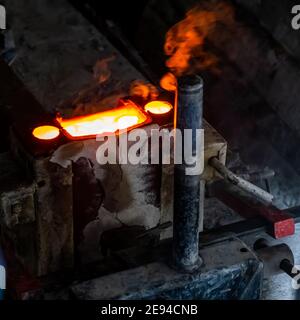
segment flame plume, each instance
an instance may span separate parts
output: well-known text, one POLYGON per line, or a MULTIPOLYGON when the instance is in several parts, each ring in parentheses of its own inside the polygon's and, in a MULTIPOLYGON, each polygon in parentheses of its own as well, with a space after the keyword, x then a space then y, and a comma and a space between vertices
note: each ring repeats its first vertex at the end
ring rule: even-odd
POLYGON ((206 41, 209 35, 216 29, 217 25, 224 24, 229 24, 233 23, 233 8, 224 2, 219 3, 205 2, 204 4, 199 5, 188 11, 185 18, 176 24, 167 32, 164 49, 166 55, 169 57, 166 64, 170 71, 178 77, 184 74, 189 74, 209 68, 215 68, 218 61, 216 56, 207 50, 206 45, 206 41))

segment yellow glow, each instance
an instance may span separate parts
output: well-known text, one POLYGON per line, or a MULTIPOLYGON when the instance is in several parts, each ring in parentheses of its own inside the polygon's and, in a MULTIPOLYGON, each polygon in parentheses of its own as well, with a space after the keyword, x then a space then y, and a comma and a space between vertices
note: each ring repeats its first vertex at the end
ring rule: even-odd
POLYGON ((152 101, 147 104, 146 104, 145 108, 144 108, 146 112, 150 112, 153 114, 163 114, 167 113, 173 108, 171 104, 165 101, 160 101, 156 100, 158 101, 152 101))
POLYGON ((139 120, 140 119, 136 116, 124 116, 120 118, 119 118, 117 122, 118 124, 118 128, 121 129, 125 129, 132 126, 137 124, 139 120))
POLYGON ((35 138, 42 140, 50 140, 54 139, 59 136, 60 132, 58 128, 53 126, 46 125, 44 126, 40 126, 34 129, 32 133, 35 138))
POLYGON ((95 136, 100 134, 113 133, 119 130, 130 129, 140 125, 144 124, 149 118, 145 113, 134 104, 128 101, 125 105, 117 108, 89 115, 76 117, 75 118, 67 119, 58 118, 56 119, 63 129, 74 139, 78 138, 95 136))

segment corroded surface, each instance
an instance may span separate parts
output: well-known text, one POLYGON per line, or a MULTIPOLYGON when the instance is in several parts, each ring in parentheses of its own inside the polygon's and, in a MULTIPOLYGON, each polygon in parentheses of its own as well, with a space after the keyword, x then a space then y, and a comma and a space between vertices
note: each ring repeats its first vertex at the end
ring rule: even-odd
POLYGON ((77 299, 87 300, 110 299, 201 299, 256 299, 260 296, 260 291, 262 268, 262 264, 258 263, 255 256, 250 251, 242 252, 239 250, 244 246, 242 242, 238 240, 229 240, 202 249, 201 254, 205 262, 200 271, 193 274, 187 274, 179 273, 172 269, 166 264, 161 262, 151 263, 138 268, 132 269, 85 282, 72 286, 71 290, 77 299), (245 288, 251 279, 252 283, 246 291, 245 288))
POLYGON ((131 81, 143 78, 106 39, 105 37, 65 0, 56 0, 52 1, 42 0, 5 0, 1 3, 6 6, 9 24, 14 36, 17 54, 11 66, 17 75, 34 95, 44 108, 52 112, 59 104, 68 99, 76 99, 83 90, 89 88, 102 99, 114 93, 116 96, 127 91, 131 81), (109 81, 102 86, 98 86, 97 71, 93 67, 99 62, 98 69, 103 69, 103 76, 109 76, 109 81))

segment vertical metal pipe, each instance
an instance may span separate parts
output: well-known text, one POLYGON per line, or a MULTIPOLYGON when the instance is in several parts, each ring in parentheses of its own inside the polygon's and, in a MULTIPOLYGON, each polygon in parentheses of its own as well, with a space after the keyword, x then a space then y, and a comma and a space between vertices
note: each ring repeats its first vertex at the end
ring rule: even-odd
MULTIPOLYGON (((174 164, 174 203, 173 248, 173 264, 178 270, 186 272, 193 272, 201 266, 202 260, 199 255, 199 223, 203 220, 200 216, 200 193, 203 192, 200 181, 200 173, 195 175, 186 175, 186 169, 190 167, 186 162, 182 155, 182 164, 174 164)), ((196 138, 196 133, 197 129, 203 129, 203 80, 197 76, 186 76, 178 79, 178 88, 177 119, 175 119, 176 129, 179 129, 184 137, 184 129, 192 129, 193 135, 193 142, 192 146, 193 156, 195 156, 197 151, 196 138)), ((182 150, 184 150, 184 139, 182 139, 182 150)), ((178 146, 177 135, 176 137, 176 146, 178 146)))

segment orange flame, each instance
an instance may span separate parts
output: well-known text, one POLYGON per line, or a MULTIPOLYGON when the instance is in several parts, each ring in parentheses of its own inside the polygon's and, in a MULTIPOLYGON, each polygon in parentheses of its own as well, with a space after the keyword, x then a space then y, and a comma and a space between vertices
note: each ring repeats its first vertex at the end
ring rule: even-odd
POLYGON ((34 129, 32 133, 34 137, 40 140, 52 140, 56 138, 60 135, 60 131, 57 127, 48 125, 44 125, 46 126, 40 126, 34 129))
POLYGON ((148 83, 142 80, 136 80, 132 82, 130 88, 130 95, 133 96, 137 96, 143 98, 144 100, 149 99, 153 99, 157 98, 158 94, 158 91, 156 87, 150 83, 148 83))
POLYGON ((177 85, 177 80, 173 73, 169 73, 171 72, 167 73, 161 78, 160 82, 160 86, 164 89, 168 91, 176 91, 177 85))
POLYGON ((124 106, 109 110, 89 115, 76 117, 69 119, 64 119, 60 117, 57 117, 57 121, 71 139, 88 138, 94 137, 101 134, 115 133, 119 130, 130 129, 140 126, 149 122, 152 119, 131 101, 127 101, 124 106))
POLYGON ((169 58, 166 62, 167 67, 177 76, 188 74, 209 68, 215 67, 217 63, 217 57, 212 53, 207 51, 206 44, 207 37, 215 31, 217 24, 225 24, 232 23, 233 19, 233 10, 227 3, 205 3, 200 6, 198 6, 187 12, 185 19, 184 19, 172 27, 167 33, 164 49, 166 54, 169 58))

